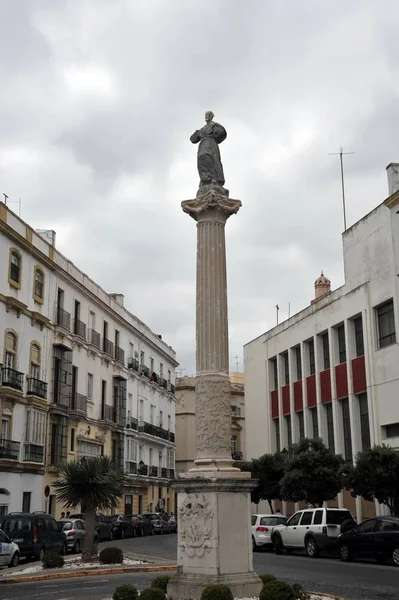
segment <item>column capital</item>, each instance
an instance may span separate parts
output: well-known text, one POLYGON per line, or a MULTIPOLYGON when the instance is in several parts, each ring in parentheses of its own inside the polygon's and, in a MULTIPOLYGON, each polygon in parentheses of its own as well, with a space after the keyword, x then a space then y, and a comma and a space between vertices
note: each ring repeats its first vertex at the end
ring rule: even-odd
POLYGON ((222 195, 211 189, 210 191, 192 200, 186 200, 181 203, 183 211, 190 215, 195 221, 205 221, 207 220, 218 221, 225 223, 230 216, 237 213, 242 205, 241 200, 232 199, 222 195))

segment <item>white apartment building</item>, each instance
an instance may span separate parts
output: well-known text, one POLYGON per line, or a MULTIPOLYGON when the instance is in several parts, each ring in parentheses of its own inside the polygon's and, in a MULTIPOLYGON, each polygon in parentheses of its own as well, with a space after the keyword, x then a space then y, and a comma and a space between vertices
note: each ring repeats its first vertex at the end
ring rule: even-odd
POLYGON ((0 502, 3 512, 22 509, 21 498, 25 498, 24 509, 37 510, 47 509, 57 517, 62 509, 57 503, 51 486, 61 467, 68 461, 89 456, 108 455, 129 474, 129 483, 119 510, 128 514, 161 508, 174 510, 174 495, 167 484, 174 475, 175 445, 175 368, 177 364, 174 350, 124 307, 123 295, 107 293, 56 250, 54 232, 36 233, 4 205, 0 203, 0 266, 2 275, 0 293, 0 334, 4 339, 4 349, 0 354, 3 377, 0 389, 1 440, 8 440, 0 446, 0 502))
MULTIPOLYGON (((323 274, 315 282, 316 296, 308 307, 244 346, 246 422, 246 449, 247 459, 284 448, 304 437, 321 437, 328 446, 352 463, 361 449, 383 443, 399 448, 399 350, 398 342, 399 316, 399 196, 398 165, 387 166, 390 197, 343 234, 343 245, 345 285, 331 292, 329 280, 323 274)), ((339 495, 338 504, 350 508, 360 519, 383 512, 384 508, 351 496, 345 491, 339 495)), ((295 508, 284 503, 283 510, 291 514, 295 508)))

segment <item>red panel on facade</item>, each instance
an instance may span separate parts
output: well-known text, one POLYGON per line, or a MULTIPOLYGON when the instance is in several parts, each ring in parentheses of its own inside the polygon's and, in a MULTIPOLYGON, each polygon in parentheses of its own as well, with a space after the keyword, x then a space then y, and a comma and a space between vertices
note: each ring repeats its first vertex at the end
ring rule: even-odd
POLYGON ((316 380, 315 375, 313 375, 306 378, 307 398, 307 406, 310 407, 316 406, 317 402, 316 393, 316 380))
POLYGON ((299 411, 303 410, 303 397, 302 380, 301 380, 294 382, 294 409, 295 411, 299 411))
POLYGON ((326 404, 332 400, 331 385, 331 378, 330 369, 320 372, 320 380, 321 402, 326 404))
POLYGON ((366 391, 367 387, 365 365, 365 359, 364 355, 359 357, 352 360, 353 389, 355 394, 361 393, 366 391))
POLYGON ((271 411, 272 419, 278 418, 279 414, 278 393, 277 389, 271 392, 271 411))
POLYGON ((285 385, 287 386, 282 387, 282 399, 283 411, 283 415, 287 415, 291 413, 290 404, 290 390, 289 385, 285 385))
POLYGON ((335 367, 336 387, 337 395, 337 399, 346 398, 348 395, 347 369, 347 363, 345 362, 335 367))

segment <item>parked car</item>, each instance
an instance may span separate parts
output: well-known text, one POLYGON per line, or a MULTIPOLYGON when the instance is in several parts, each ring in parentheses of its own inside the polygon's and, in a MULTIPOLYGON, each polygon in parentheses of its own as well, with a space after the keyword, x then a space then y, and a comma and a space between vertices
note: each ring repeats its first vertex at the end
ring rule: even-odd
POLYGON ((13 567, 17 566, 19 561, 20 551, 18 545, 11 540, 5 532, 0 529, 0 566, 6 566, 13 567))
POLYGON ((136 520, 140 522, 141 526, 141 531, 140 535, 154 535, 155 533, 152 523, 152 520, 151 520, 143 515, 133 515, 132 518, 132 522, 136 520))
POLYGON ((19 547, 20 557, 42 559, 45 552, 50 551, 62 554, 66 553, 66 545, 65 536, 58 529, 57 521, 50 515, 42 512, 24 513, 13 512, 5 516, 2 523, 2 528, 5 534, 19 547))
POLYGON ((133 535, 136 536, 142 536, 146 535, 150 533, 150 526, 149 522, 145 522, 142 516, 140 515, 131 515, 127 517, 131 521, 133 529, 133 535))
MULTIPOLYGON (((99 541, 105 540, 112 541, 113 537, 113 531, 112 533, 113 526, 106 518, 102 513, 96 513, 95 529, 99 541)), ((77 514, 70 515, 70 519, 79 519, 85 521, 85 513, 79 513, 77 514)))
POLYGON ((251 523, 252 533, 252 543, 253 551, 256 551, 260 548, 272 548, 272 533, 276 525, 285 524, 287 520, 287 518, 279 514, 278 515, 272 514, 259 514, 257 515, 252 515, 251 523))
POLYGON ((134 533, 134 529, 131 520, 123 515, 112 515, 106 519, 112 524, 112 533, 114 538, 117 537, 123 539, 126 537, 133 537, 134 533))
POLYGON ((347 562, 357 558, 373 558, 383 564, 391 560, 395 566, 399 567, 399 517, 387 517, 369 519, 340 535, 338 539, 339 551, 341 560, 347 562))
POLYGON ((176 533, 177 531, 177 524, 176 517, 173 515, 171 515, 168 519, 170 532, 176 533))
POLYGON ((346 509, 324 508, 314 508, 297 511, 285 524, 275 526, 272 535, 272 541, 274 548, 276 554, 280 554, 285 549, 290 552, 297 550, 306 550, 309 557, 314 558, 324 551, 330 551, 337 550, 338 537, 341 532, 341 524, 348 528, 350 524, 355 522, 350 512, 346 509))
POLYGON ((143 517, 148 519, 150 521, 151 527, 150 534, 153 535, 156 533, 164 535, 165 531, 165 522, 161 514, 157 513, 145 513, 144 512, 143 517))
MULTIPOLYGON (((57 521, 58 528, 60 532, 62 532, 65 538, 67 550, 70 550, 76 553, 79 553, 83 547, 86 534, 85 525, 83 520, 79 519, 67 519, 63 520, 57 521)), ((94 543, 97 544, 98 542, 98 537, 97 532, 94 537, 94 543)))

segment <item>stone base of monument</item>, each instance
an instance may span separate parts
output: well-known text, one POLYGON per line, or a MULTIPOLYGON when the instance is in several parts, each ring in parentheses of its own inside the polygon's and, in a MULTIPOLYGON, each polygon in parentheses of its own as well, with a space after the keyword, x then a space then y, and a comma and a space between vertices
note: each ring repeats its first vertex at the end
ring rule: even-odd
POLYGON ((191 471, 172 483, 172 487, 178 492, 178 572, 169 582, 167 593, 169 600, 196 600, 200 598, 202 590, 210 584, 224 584, 230 587, 234 598, 258 598, 263 585, 260 579, 253 571, 252 548, 250 528, 251 517, 250 502, 250 492, 255 486, 248 473, 225 471, 199 471, 195 474, 191 471))

